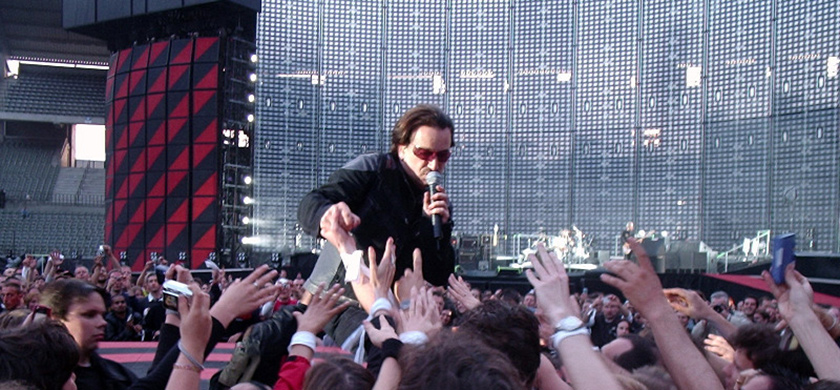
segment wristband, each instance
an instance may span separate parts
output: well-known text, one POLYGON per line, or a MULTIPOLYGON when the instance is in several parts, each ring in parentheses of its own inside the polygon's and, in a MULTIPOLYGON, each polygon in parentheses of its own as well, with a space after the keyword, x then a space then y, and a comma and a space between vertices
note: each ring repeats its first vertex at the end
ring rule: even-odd
POLYGON ((289 346, 289 352, 294 345, 302 345, 307 347, 314 351, 315 351, 316 347, 316 337, 313 333, 306 331, 297 331, 292 337, 289 346))
POLYGON ((184 365, 176 363, 172 365, 174 369, 181 369, 191 371, 198 373, 201 373, 201 369, 192 365, 184 365))
POLYGON ((373 316, 379 311, 382 310, 388 311, 392 310, 392 305, 390 301, 386 298, 377 298, 371 308, 370 315, 373 316))
POLYGON ((399 339, 390 338, 392 339, 385 340, 382 344, 381 350, 384 358, 393 358, 398 361, 398 356, 400 351, 404 344, 399 339))
POLYGON ((589 329, 584 327, 570 331, 559 331, 555 333, 551 336, 551 342, 555 349, 559 349, 560 343, 565 339, 572 336, 579 335, 589 334, 589 329))
POLYGON ((426 334, 420 331, 410 331, 408 332, 404 332, 399 335, 399 340, 406 344, 420 345, 425 344, 428 340, 426 334))
POLYGON ((351 253, 340 253, 341 260, 346 270, 345 275, 345 282, 350 282, 357 281, 360 277, 361 263, 361 259, 364 253, 360 250, 356 250, 351 253))
POLYGON ((200 371, 204 369, 205 367, 196 359, 186 351, 181 340, 180 339, 177 345, 179 350, 195 367, 197 369, 200 371))

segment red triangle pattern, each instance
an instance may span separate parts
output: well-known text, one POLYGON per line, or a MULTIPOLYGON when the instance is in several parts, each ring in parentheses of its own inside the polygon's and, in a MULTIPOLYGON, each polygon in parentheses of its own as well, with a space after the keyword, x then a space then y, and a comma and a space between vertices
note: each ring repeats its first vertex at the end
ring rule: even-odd
POLYGON ((217 194, 217 179, 218 175, 215 171, 199 188, 193 195, 196 196, 211 196, 215 197, 217 194))

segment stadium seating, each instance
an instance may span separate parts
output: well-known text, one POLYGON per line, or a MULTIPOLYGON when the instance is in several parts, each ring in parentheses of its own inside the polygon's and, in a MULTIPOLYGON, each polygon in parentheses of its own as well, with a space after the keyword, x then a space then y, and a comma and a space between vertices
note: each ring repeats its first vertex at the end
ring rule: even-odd
POLYGON ((26 253, 46 254, 53 249, 58 249, 69 255, 73 253, 85 256, 91 256, 95 254, 97 248, 102 242, 104 235, 104 213, 76 213, 53 211, 28 211, 25 219, 21 210, 8 210, 0 210, 0 249, 5 254, 12 250, 15 254, 26 253))
POLYGON ((8 201, 24 201, 28 194, 31 201, 46 201, 50 200, 58 173, 60 146, 56 141, 8 140, 0 144, 0 189, 5 190, 8 201))

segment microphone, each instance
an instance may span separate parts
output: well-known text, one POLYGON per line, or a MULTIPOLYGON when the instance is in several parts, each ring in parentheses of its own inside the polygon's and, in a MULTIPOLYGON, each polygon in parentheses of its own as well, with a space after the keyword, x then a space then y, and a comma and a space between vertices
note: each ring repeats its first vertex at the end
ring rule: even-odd
MULTIPOLYGON (((438 192, 436 189, 437 185, 441 184, 443 180, 443 176, 440 172, 434 171, 430 171, 426 176, 426 180, 429 187, 430 197, 438 192)), ((439 214, 432 214, 431 218, 432 220, 433 234, 435 239, 440 239, 442 235, 441 223, 441 218, 439 214)))

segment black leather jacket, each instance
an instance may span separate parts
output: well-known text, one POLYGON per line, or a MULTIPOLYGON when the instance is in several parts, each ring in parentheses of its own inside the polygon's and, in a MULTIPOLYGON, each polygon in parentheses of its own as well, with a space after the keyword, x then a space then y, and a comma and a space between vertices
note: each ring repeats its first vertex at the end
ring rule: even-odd
MULTIPOLYGON (((422 253, 424 279, 435 285, 446 285, 448 276, 454 271, 454 251, 451 244, 452 218, 443 227, 441 240, 434 239, 430 218, 422 212, 423 193, 427 190, 412 183, 395 155, 385 153, 360 155, 331 175, 328 183, 306 195, 301 202, 298 212, 298 218, 304 231, 313 236, 318 236, 321 217, 332 204, 344 201, 361 220, 361 224, 352 231, 356 239, 357 247, 367 254, 365 248, 372 245, 381 257, 388 237, 393 237, 396 245, 396 278, 402 277, 405 268, 411 268, 413 263, 412 251, 419 247, 422 253)), ((339 267, 339 273, 343 274, 343 267, 339 267)))

